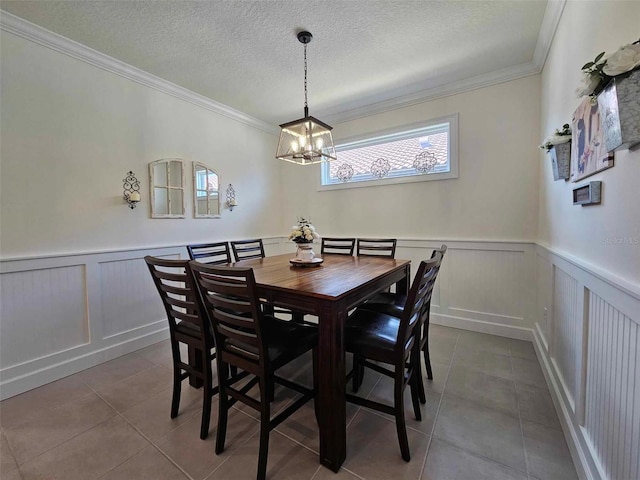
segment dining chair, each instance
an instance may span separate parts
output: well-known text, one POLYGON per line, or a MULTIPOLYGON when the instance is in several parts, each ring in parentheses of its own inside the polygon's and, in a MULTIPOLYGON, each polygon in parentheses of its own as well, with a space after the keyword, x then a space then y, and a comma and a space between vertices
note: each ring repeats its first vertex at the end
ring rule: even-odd
POLYGON ((395 254, 397 241, 396 239, 364 239, 358 238, 357 241, 356 256, 379 256, 395 258, 395 254))
MULTIPOLYGON (((376 295, 360 307, 361 308, 387 314, 398 317, 401 316, 407 298, 404 294, 383 292, 376 295)), ((425 311, 424 320, 421 328, 420 349, 423 354, 428 379, 433 380, 433 375, 429 351, 429 338, 430 308, 431 304, 430 299, 425 305, 425 311)), ((440 253, 442 261, 447 251, 447 246, 443 243, 440 248, 434 249, 430 258, 434 258, 440 253)), ((424 385, 422 379, 422 374, 420 374, 420 399, 422 403, 426 403, 426 397, 424 391, 424 385)), ((354 377, 353 389, 356 393, 360 386, 362 379, 362 375, 354 377)), ((354 363, 359 364, 361 359, 354 358, 354 363)), ((360 368, 361 373, 363 368, 360 368)))
POLYGON ((326 254, 334 254, 347 255, 352 256, 354 251, 356 239, 354 238, 331 238, 323 237, 321 243, 321 255, 326 254))
POLYGON ((213 243, 190 245, 186 247, 191 260, 195 260, 207 264, 227 264, 232 262, 231 254, 228 242, 219 242, 217 243, 213 243))
POLYGON ((174 418, 178 415, 182 381, 192 376, 203 383, 203 402, 200 435, 201 440, 208 436, 212 398, 219 390, 212 385, 212 361, 215 356, 213 335, 208 321, 204 321, 196 299, 197 295, 191 276, 187 272, 189 260, 175 260, 146 256, 145 260, 163 303, 168 321, 173 364, 173 390, 170 417, 174 418), (181 360, 180 343, 189 346, 190 356, 188 363, 181 360))
POLYGON ((257 258, 265 258, 265 253, 262 239, 250 239, 252 240, 232 241, 230 243, 236 261, 257 258))
POLYGON ((192 261, 188 265, 198 289, 198 301, 206 317, 211 323, 217 348, 217 365, 220 391, 219 400, 218 426, 215 451, 217 455, 224 451, 228 411, 235 402, 239 401, 260 412, 260 440, 257 476, 258 480, 264 479, 266 475, 269 438, 269 432, 315 396, 317 383, 317 355, 318 331, 315 326, 284 321, 263 313, 258 295, 254 273, 252 268, 212 266, 192 261), (278 369, 309 351, 313 350, 314 389, 310 389, 275 375, 278 369), (272 419, 269 405, 274 399, 274 383, 281 384, 303 395, 272 419), (234 366, 252 376, 247 384, 240 386, 235 378, 228 376, 229 368, 234 366), (259 385, 259 400, 247 394, 255 385, 259 385))
MULTIPOLYGON (((345 327, 345 349, 362 359, 362 365, 394 379, 394 399, 393 406, 384 404, 350 394, 346 394, 347 401, 394 416, 402 458, 406 461, 410 461, 410 456, 404 412, 404 391, 406 386, 410 385, 414 414, 417 420, 421 420, 419 389, 420 340, 422 317, 425 311, 424 307, 430 300, 433 288, 441 263, 441 255, 437 254, 434 258, 421 262, 411 287, 400 317, 389 315, 385 313, 359 308, 347 319, 345 327), (381 363, 391 365, 393 369, 380 365, 381 363)), ((359 369, 355 366, 346 378, 359 375, 359 369)))

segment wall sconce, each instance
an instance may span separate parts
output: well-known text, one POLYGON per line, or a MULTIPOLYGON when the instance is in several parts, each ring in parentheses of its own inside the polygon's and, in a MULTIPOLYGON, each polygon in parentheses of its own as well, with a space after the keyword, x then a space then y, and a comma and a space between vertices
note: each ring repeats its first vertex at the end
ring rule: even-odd
POLYGON ((232 211, 237 206, 236 199, 236 194, 234 188, 232 184, 229 184, 226 191, 226 206, 232 211))
POLYGON ((123 181, 123 193, 124 199, 127 203, 130 209, 134 209, 141 200, 140 192, 140 184, 138 180, 132 171, 129 171, 126 178, 123 181))

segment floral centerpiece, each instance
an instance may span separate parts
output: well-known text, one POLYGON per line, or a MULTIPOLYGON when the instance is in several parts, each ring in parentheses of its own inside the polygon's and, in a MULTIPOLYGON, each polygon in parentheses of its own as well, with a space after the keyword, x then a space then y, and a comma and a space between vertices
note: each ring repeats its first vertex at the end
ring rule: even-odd
POLYGON ((554 134, 547 137, 539 148, 546 150, 547 154, 554 146, 569 142, 571 139, 572 132, 569 124, 564 124, 561 130, 560 129, 556 129, 554 134))
POLYGON ((605 52, 600 53, 593 61, 587 63, 582 67, 583 77, 583 83, 576 91, 577 96, 580 97, 589 95, 595 98, 608 84, 615 77, 640 68, 640 40, 631 44, 623 46, 610 56, 604 58, 605 52))
POLYGON ((309 220, 303 217, 298 217, 298 224, 293 226, 288 238, 290 240, 296 243, 298 247, 295 261, 302 263, 310 263, 314 262, 315 256, 311 245, 315 239, 319 239, 320 237, 309 220))
POLYGON ((308 243, 312 243, 314 239, 318 239, 320 238, 316 231, 314 226, 308 220, 303 217, 299 217, 297 225, 292 226, 292 230, 288 238, 294 242, 299 244, 308 243))

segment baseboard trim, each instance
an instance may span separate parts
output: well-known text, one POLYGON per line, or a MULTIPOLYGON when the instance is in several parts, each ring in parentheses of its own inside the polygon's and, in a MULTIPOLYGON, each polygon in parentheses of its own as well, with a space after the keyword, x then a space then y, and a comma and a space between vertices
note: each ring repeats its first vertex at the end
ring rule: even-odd
POLYGON ((114 359, 169 338, 168 326, 150 333, 110 345, 83 355, 77 356, 20 376, 12 378, 0 383, 0 401, 87 369, 110 360, 114 359))
POLYGON ((479 320, 460 317, 432 312, 430 319, 431 323, 449 327, 494 335, 510 338, 531 341, 533 338, 533 330, 526 328, 501 324, 479 320))
POLYGON ((543 342, 537 330, 533 329, 533 345, 540 364, 556 410, 568 446, 579 478, 582 480, 599 480, 606 477, 599 473, 595 475, 593 470, 597 470, 597 466, 590 466, 591 453, 586 453, 583 447, 582 433, 577 430, 573 424, 569 406, 565 404, 561 392, 561 388, 554 375, 550 360, 547 356, 543 342))

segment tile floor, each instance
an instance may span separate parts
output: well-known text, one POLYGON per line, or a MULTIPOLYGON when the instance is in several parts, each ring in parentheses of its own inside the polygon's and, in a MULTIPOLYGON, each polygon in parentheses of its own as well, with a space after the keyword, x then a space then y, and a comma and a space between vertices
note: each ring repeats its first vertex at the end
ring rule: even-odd
MULTIPOLYGON (((434 380, 426 382, 428 402, 423 407, 423 422, 417 422, 412 416, 408 392, 406 405, 412 461, 407 463, 401 460, 393 418, 348 404, 347 459, 338 475, 319 465, 317 431, 312 402, 306 405, 271 433, 268 469, 268 479, 341 479, 506 480, 567 480, 578 478, 531 343, 432 325, 431 343, 434 380)), ((214 401, 211 433, 206 441, 199 440, 201 393, 185 385, 179 417, 169 419, 171 391, 171 361, 168 343, 163 342, 1 402, 0 407, 1 447, 0 477, 4 480, 172 479, 253 479, 256 473, 259 425, 253 412, 239 406, 230 417, 225 452, 217 457, 214 452, 217 406, 214 401)), ((389 401, 392 397, 392 381, 368 370, 361 392, 374 399, 389 401)), ((285 376, 309 383, 311 378, 310 359, 305 357, 280 371, 285 376)), ((274 411, 284 408, 296 396, 283 389, 277 389, 274 411)))

